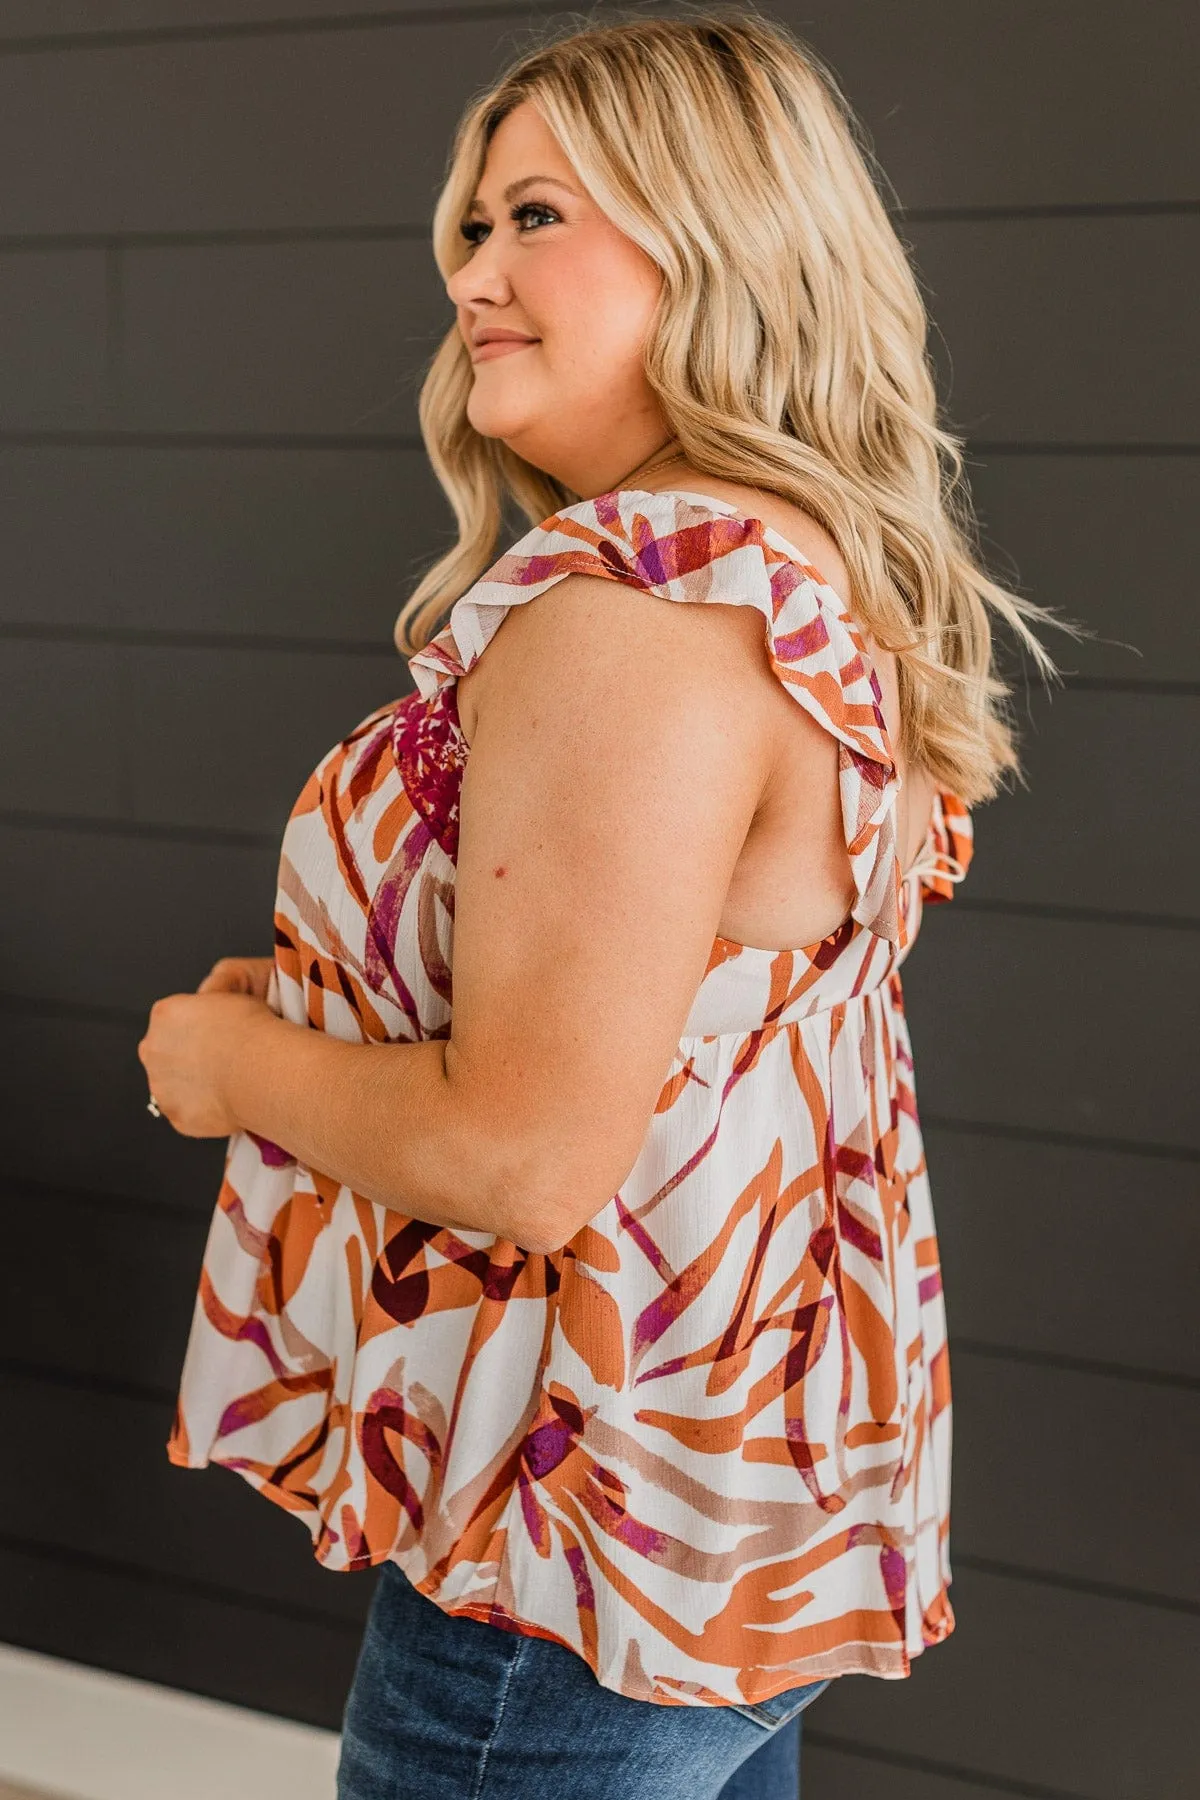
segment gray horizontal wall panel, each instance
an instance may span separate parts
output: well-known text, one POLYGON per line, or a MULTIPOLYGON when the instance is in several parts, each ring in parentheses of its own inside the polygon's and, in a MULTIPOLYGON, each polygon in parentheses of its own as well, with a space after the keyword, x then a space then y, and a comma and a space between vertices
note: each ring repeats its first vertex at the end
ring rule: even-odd
POLYGON ((7 1182, 0 1196, 4 1214, 5 1256, 0 1261, 0 1360, 29 1367, 73 1372, 86 1380, 122 1384, 167 1396, 174 1395, 182 1365, 210 1218, 209 1212, 175 1212, 110 1196, 92 1196, 7 1182), (47 1242, 57 1245, 51 1276, 47 1261, 47 1242), (54 1305, 47 1305, 47 1279, 53 1282, 54 1305))
POLYGON ((1156 5, 1139 14, 1115 0, 1007 0, 999 6, 992 0, 910 0, 882 6, 876 0, 781 0, 773 9, 831 61, 852 104, 872 133, 879 159, 905 207, 1019 206, 1195 199, 1200 171, 1200 150, 1190 101, 1195 49, 1192 21, 1185 5, 1156 5))
POLYGON ((1027 708, 1017 708, 1026 787, 1015 787, 975 814, 977 854, 964 895, 1027 904, 1050 904, 1200 919, 1200 845, 1179 823, 1200 816, 1200 695, 1059 691, 1031 694, 1027 708))
POLYGON ((110 397, 109 289, 107 260, 103 250, 83 249, 0 253, 0 340, 5 348, 0 364, 0 429, 85 429, 107 419, 110 397))
POLYGON ((126 735, 128 697, 123 652, 107 644, 25 642, 0 640, 0 688, 6 700, 0 711, 0 753, 5 771, 4 811, 22 813, 54 813, 98 819, 116 818, 128 813, 132 801, 126 735))
POLYGON ((1000 1789, 972 1780, 961 1780, 952 1775, 933 1774, 924 1764, 917 1769, 901 1766, 889 1760, 831 1747, 826 1741, 819 1705, 815 1704, 803 1723, 802 1752, 803 1800, 1011 1800, 1012 1788, 1000 1789))
POLYGON ((0 447, 0 619, 3 623, 269 636, 287 640, 338 640, 390 647, 396 615, 429 562, 453 541, 453 517, 422 451, 28 447, 0 447))
POLYGON ((271 1611, 238 1595, 175 1589, 152 1577, 142 1578, 119 1569, 6 1545, 0 1548, 0 1641, 337 1731, 361 1638, 358 1626, 341 1622, 331 1625, 290 1610, 271 1611))
POLYGON ((416 240, 325 241, 104 250, 0 251, 0 320, 7 352, 0 373, 0 431, 242 431, 419 437, 416 397, 420 371, 455 318, 424 237, 416 240))
POLYGON ((0 865, 5 869, 8 900, 0 933, 0 993, 142 1013, 162 994, 193 990, 220 955, 271 955, 278 855, 275 849, 36 829, 0 823, 0 865))
POLYGON ((1200 1377, 1200 1342, 1189 1283, 1163 1280, 1164 1273, 1200 1265, 1200 1163, 1073 1146, 1020 1141, 929 1126, 925 1131, 951 1336, 1041 1354, 1200 1377), (1136 1297, 1153 1294, 1153 1303, 1139 1303, 1136 1297))
POLYGON ((279 243, 137 250, 125 252, 120 423, 129 430, 313 433, 420 436, 416 407, 421 370, 456 319, 426 240, 279 243))
MULTIPOLYGON (((7 172, 0 231, 69 231, 410 221, 427 215, 455 121, 467 96, 530 43, 527 17, 411 23, 384 30, 312 31, 5 58, 0 75, 0 159, 7 172), (48 115, 65 127, 48 142, 37 122, 48 115)), ((999 9, 980 0, 949 9, 931 0, 880 9, 874 0, 825 0, 803 7, 791 1, 778 9, 830 61, 870 132, 889 178, 906 207, 1017 206, 1194 198, 1198 173, 1189 79, 1194 54, 1183 8, 1161 8, 1143 16, 1106 3, 1098 31, 1095 4, 1077 0, 1048 9, 1030 0, 999 9)))
POLYGON ((0 1006, 0 1064, 6 1072, 0 1087, 0 1142, 4 1143, 6 1180, 100 1189, 210 1214, 220 1188, 227 1139, 186 1139, 146 1112, 147 1081, 135 1049, 144 1029, 136 1024, 70 1015, 41 1015, 0 1006))
POLYGON ((909 229, 935 330, 930 344, 941 371, 940 391, 953 430, 988 442, 1196 443, 1200 411, 1200 342, 1194 309, 1179 304, 1179 294, 1193 292, 1200 281, 1200 215, 1177 216, 1002 219, 914 224, 909 229))
MULTIPOLYGON (((1200 1613, 1200 1564, 1194 1553, 1194 1524, 1200 1505, 1200 1392, 1066 1369, 1031 1366, 957 1350, 951 1356, 955 1436, 951 1555, 982 1557, 1038 1571, 1188 1602, 1200 1613)), ((1114 1321, 1112 1352, 1120 1352, 1119 1322, 1114 1321)))
POLYGON ((398 654, 394 660, 338 655, 317 658, 292 652, 140 649, 127 651, 140 704, 131 722, 133 815, 137 820, 280 833, 311 772, 327 751, 378 707, 412 690, 407 667, 398 654))
POLYGON ((807 1714, 812 1730, 877 1749, 974 1771, 983 1782, 1013 1783, 1012 1793, 1052 1791, 1103 1800, 1192 1800, 1200 1751, 1194 1672, 1200 1655, 1200 1617, 965 1569, 958 1573, 951 1592, 958 1625, 951 1639, 922 1655, 909 1682, 854 1677, 836 1681, 807 1714))
POLYGON ((67 233, 390 224, 428 219, 455 121, 467 97, 498 69, 517 21, 418 23, 401 29, 222 37, 0 57, 0 164, 7 174, 0 199, 0 233, 67 233))
POLYGON ((1200 643, 1191 596, 1192 572, 1200 558, 1200 457, 1148 456, 1046 456, 988 453, 969 462, 968 473, 990 567, 1000 581, 1091 630, 1093 639, 1074 640, 1057 631, 1044 632, 1047 646, 1063 671, 1127 681, 1200 681, 1200 643))
MULTIPOLYGON (((5 0, 4 18, 0 30, 0 44, 29 37, 48 40, 85 33, 214 28, 231 27, 237 29, 255 23, 270 24, 277 21, 336 20, 349 14, 357 17, 450 10, 456 0, 5 0)), ((491 5, 498 10, 513 10, 513 0, 468 0, 475 12, 491 5)))
POLYGON ((375 708, 412 690, 404 658, 335 654, 316 656, 272 647, 237 651, 40 642, 0 642, 0 666, 16 672, 16 702, 0 736, 8 763, 7 810, 161 826, 263 833, 276 840, 306 780, 323 755, 375 708))
POLYGON ((122 737, 127 703, 121 652, 107 645, 0 641, 0 691, 5 696, 0 712, 0 765, 4 767, 3 810, 27 813, 54 812, 98 818, 118 816, 131 802, 122 737))
POLYGON ((989 915, 950 905, 929 912, 918 945, 905 968, 905 987, 914 1037, 919 1105, 929 1116, 1170 1146, 1200 1147, 1200 1118, 1195 1103, 1194 1073, 1178 1047, 1189 1039, 1200 968, 1200 932, 989 915))
POLYGON ((301 1521, 258 1492, 236 1471, 215 1467, 181 1470, 168 1461, 165 1448, 174 1405, 93 1391, 74 1396, 59 1383, 9 1374, 0 1392, 0 1421, 11 1442, 23 1444, 38 1463, 38 1483, 8 1483, 0 1494, 0 1537, 112 1559, 160 1575, 210 1584, 244 1600, 290 1604, 339 1621, 362 1624, 376 1577, 362 1571, 336 1571, 321 1566, 314 1557, 311 1536, 301 1521), (87 1470, 87 1506, 80 1507, 80 1470, 87 1470), (60 1429, 64 1407, 73 1413, 70 1433, 60 1429))

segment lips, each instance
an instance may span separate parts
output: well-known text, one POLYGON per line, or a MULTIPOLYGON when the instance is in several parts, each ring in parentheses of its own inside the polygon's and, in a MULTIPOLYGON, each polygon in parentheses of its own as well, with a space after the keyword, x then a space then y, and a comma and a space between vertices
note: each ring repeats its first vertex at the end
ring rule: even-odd
POLYGON ((483 341, 472 341, 471 356, 473 361, 491 360, 529 347, 541 340, 523 334, 498 331, 494 335, 490 332, 483 341))

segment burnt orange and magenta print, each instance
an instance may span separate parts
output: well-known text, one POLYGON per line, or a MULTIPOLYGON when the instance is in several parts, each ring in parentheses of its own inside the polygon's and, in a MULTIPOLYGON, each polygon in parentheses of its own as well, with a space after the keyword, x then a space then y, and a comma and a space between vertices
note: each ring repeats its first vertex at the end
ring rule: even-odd
POLYGON ((662 1705, 754 1704, 802 1682, 856 1671, 900 1678, 923 1648, 949 1635, 950 1388, 938 1256, 899 971, 927 902, 949 899, 971 856, 971 819, 954 795, 941 793, 919 865, 901 870, 894 827, 897 778, 874 670, 834 589, 771 528, 708 496, 623 489, 566 507, 525 535, 454 604, 445 628, 409 661, 416 691, 372 713, 323 758, 297 799, 280 850, 271 1005, 284 1016, 349 1041, 413 1041, 450 1035, 459 789, 468 751, 456 717, 455 682, 484 652, 505 613, 578 571, 670 599, 756 606, 779 681, 840 744, 840 799, 857 898, 843 927, 819 944, 777 952, 717 938, 636 1164, 619 1192, 561 1252, 536 1255, 486 1233, 438 1227, 386 1210, 247 1132, 232 1137, 209 1233, 167 1455, 180 1466, 225 1465, 306 1524, 319 1562, 340 1572, 392 1560, 442 1609, 559 1642, 584 1657, 602 1685, 662 1705))

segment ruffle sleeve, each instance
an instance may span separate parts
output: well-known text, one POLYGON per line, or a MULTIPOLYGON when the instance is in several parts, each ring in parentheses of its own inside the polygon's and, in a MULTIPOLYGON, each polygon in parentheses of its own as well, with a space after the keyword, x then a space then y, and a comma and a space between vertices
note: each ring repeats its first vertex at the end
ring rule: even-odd
POLYGON ((708 496, 629 489, 605 493, 561 509, 516 542, 453 604, 446 625, 408 661, 417 690, 428 700, 473 667, 511 607, 530 601, 572 573, 616 580, 667 600, 755 605, 762 614, 771 667, 794 701, 838 740, 841 812, 856 891, 852 917, 894 945, 903 941, 901 874, 896 845, 897 769, 883 713, 881 687, 864 644, 832 585, 770 527, 708 496))

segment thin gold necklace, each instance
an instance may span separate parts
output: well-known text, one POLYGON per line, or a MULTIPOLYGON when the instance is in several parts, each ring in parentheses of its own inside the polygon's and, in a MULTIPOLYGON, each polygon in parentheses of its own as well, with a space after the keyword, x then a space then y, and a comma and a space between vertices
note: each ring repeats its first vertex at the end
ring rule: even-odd
POLYGON ((637 465, 622 478, 619 485, 623 487, 631 484, 631 477, 640 474, 644 476, 681 458, 681 452, 677 450, 667 456, 661 455, 661 449, 667 449, 673 444, 678 444, 678 439, 672 436, 648 464, 637 465))

